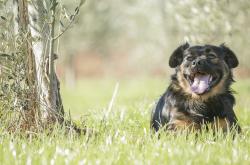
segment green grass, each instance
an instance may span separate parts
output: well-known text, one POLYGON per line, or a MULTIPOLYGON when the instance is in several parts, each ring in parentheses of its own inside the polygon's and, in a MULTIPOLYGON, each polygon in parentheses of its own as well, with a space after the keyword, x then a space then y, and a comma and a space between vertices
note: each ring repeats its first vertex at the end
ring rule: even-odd
POLYGON ((49 136, 43 133, 34 136, 34 138, 25 138, 8 134, 0 130, 0 164, 8 165, 9 164, 103 164, 199 164, 232 164, 247 165, 250 161, 250 133, 249 129, 250 121, 249 109, 250 99, 250 80, 239 80, 233 87, 238 94, 236 94, 237 102, 235 109, 241 125, 243 128, 243 135, 237 136, 233 141, 230 135, 223 135, 219 133, 215 140, 211 132, 205 133, 197 137, 192 134, 188 137, 181 135, 166 134, 162 135, 160 139, 151 135, 149 131, 149 122, 151 109, 155 100, 160 96, 167 86, 167 80, 161 79, 150 79, 143 78, 131 80, 99 79, 85 80, 79 81, 75 88, 70 89, 62 85, 62 93, 65 109, 70 111, 73 119, 77 120, 78 123, 85 120, 85 124, 95 130, 95 134, 91 136, 78 136, 72 133, 66 134, 64 129, 58 128, 49 136), (112 109, 105 124, 100 125, 112 96, 117 81, 119 84, 119 89, 112 109))

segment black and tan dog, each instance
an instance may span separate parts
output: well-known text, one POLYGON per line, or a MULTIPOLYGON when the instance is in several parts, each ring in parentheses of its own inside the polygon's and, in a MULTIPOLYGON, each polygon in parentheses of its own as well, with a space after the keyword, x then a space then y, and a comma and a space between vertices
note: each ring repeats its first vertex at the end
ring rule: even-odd
POLYGON ((171 68, 175 68, 176 72, 171 78, 171 83, 164 94, 162 95, 153 111, 151 119, 151 127, 154 131, 158 131, 161 126, 169 130, 176 130, 185 129, 200 130, 202 126, 228 131, 233 128, 240 132, 240 127, 237 123, 237 119, 232 107, 235 103, 235 99, 229 86, 234 82, 231 69, 238 66, 238 60, 234 52, 224 45, 218 46, 209 45, 199 46, 189 46, 188 42, 186 44, 179 46, 170 57, 169 64, 171 68))

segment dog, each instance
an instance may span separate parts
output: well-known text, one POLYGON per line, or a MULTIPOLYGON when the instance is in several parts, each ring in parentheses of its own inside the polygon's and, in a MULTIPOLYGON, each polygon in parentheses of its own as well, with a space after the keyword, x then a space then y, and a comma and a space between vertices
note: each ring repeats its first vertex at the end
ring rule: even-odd
POLYGON ((233 95, 233 92, 230 87, 234 81, 233 76, 232 69, 237 67, 239 63, 235 53, 229 48, 223 44, 219 46, 209 45, 200 45, 192 46, 188 43, 185 43, 174 50, 169 60, 169 65, 171 68, 175 68, 175 73, 171 77, 171 82, 165 93, 161 96, 152 112, 151 119, 151 130, 157 132, 162 127, 167 130, 173 131, 180 130, 190 130, 195 131, 200 130, 203 128, 215 130, 221 129, 224 132, 228 132, 232 130, 241 131, 238 121, 233 109, 235 103, 235 99, 233 95))

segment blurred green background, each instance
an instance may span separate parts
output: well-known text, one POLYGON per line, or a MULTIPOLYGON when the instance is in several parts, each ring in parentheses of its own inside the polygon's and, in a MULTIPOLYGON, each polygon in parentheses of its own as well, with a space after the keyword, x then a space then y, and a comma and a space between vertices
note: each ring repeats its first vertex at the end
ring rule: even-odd
MULTIPOLYGON (((240 0, 236 1, 230 0, 167 0, 156 0, 152 1, 148 0, 124 0, 120 1, 112 0, 107 0, 103 1, 97 0, 87 0, 82 7, 79 15, 74 25, 60 40, 60 47, 58 52, 61 56, 57 70, 60 75, 67 83, 72 85, 74 78, 79 79, 89 77, 125 77, 150 76, 166 76, 172 72, 168 66, 168 58, 172 51, 179 45, 187 41, 193 44, 211 44, 218 45, 225 42, 238 56, 240 61, 240 67, 236 69, 236 76, 245 78, 249 76, 249 58, 248 47, 250 44, 250 1, 240 0)), ((70 11, 73 11, 77 1, 64 0, 65 7, 70 11)))
MULTIPOLYGON (((123 103, 127 105, 131 105, 135 104, 137 99, 149 99, 152 103, 165 89, 169 80, 169 75, 175 71, 169 68, 168 63, 169 56, 176 47, 186 41, 192 44, 210 44, 219 45, 225 42, 238 56, 240 63, 239 67, 234 70, 236 80, 243 79, 247 79, 250 75, 249 57, 248 48, 250 44, 250 1, 240 0, 236 1, 230 0, 153 0, 124 0, 120 1, 114 0, 87 0, 80 10, 80 14, 72 27, 60 38, 58 51, 59 59, 57 62, 57 72, 63 84, 62 93, 66 110, 70 110, 73 116, 79 117, 79 113, 84 114, 97 108, 100 112, 102 108, 107 108, 117 81, 120 85, 117 101, 120 106, 123 103)), ((74 11, 77 1, 64 0, 63 2, 67 11, 74 11)))

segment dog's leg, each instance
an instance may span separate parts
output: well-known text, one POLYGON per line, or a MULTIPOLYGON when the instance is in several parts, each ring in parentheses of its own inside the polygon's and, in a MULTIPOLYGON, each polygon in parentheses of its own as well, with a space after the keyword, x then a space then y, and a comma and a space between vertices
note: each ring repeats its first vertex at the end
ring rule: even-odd
POLYGON ((166 103, 165 102, 165 93, 158 101, 152 112, 151 116, 151 120, 150 125, 152 131, 157 132, 160 128, 162 126, 165 124, 167 119, 165 115, 164 117, 163 110, 165 110, 164 107, 166 103))

